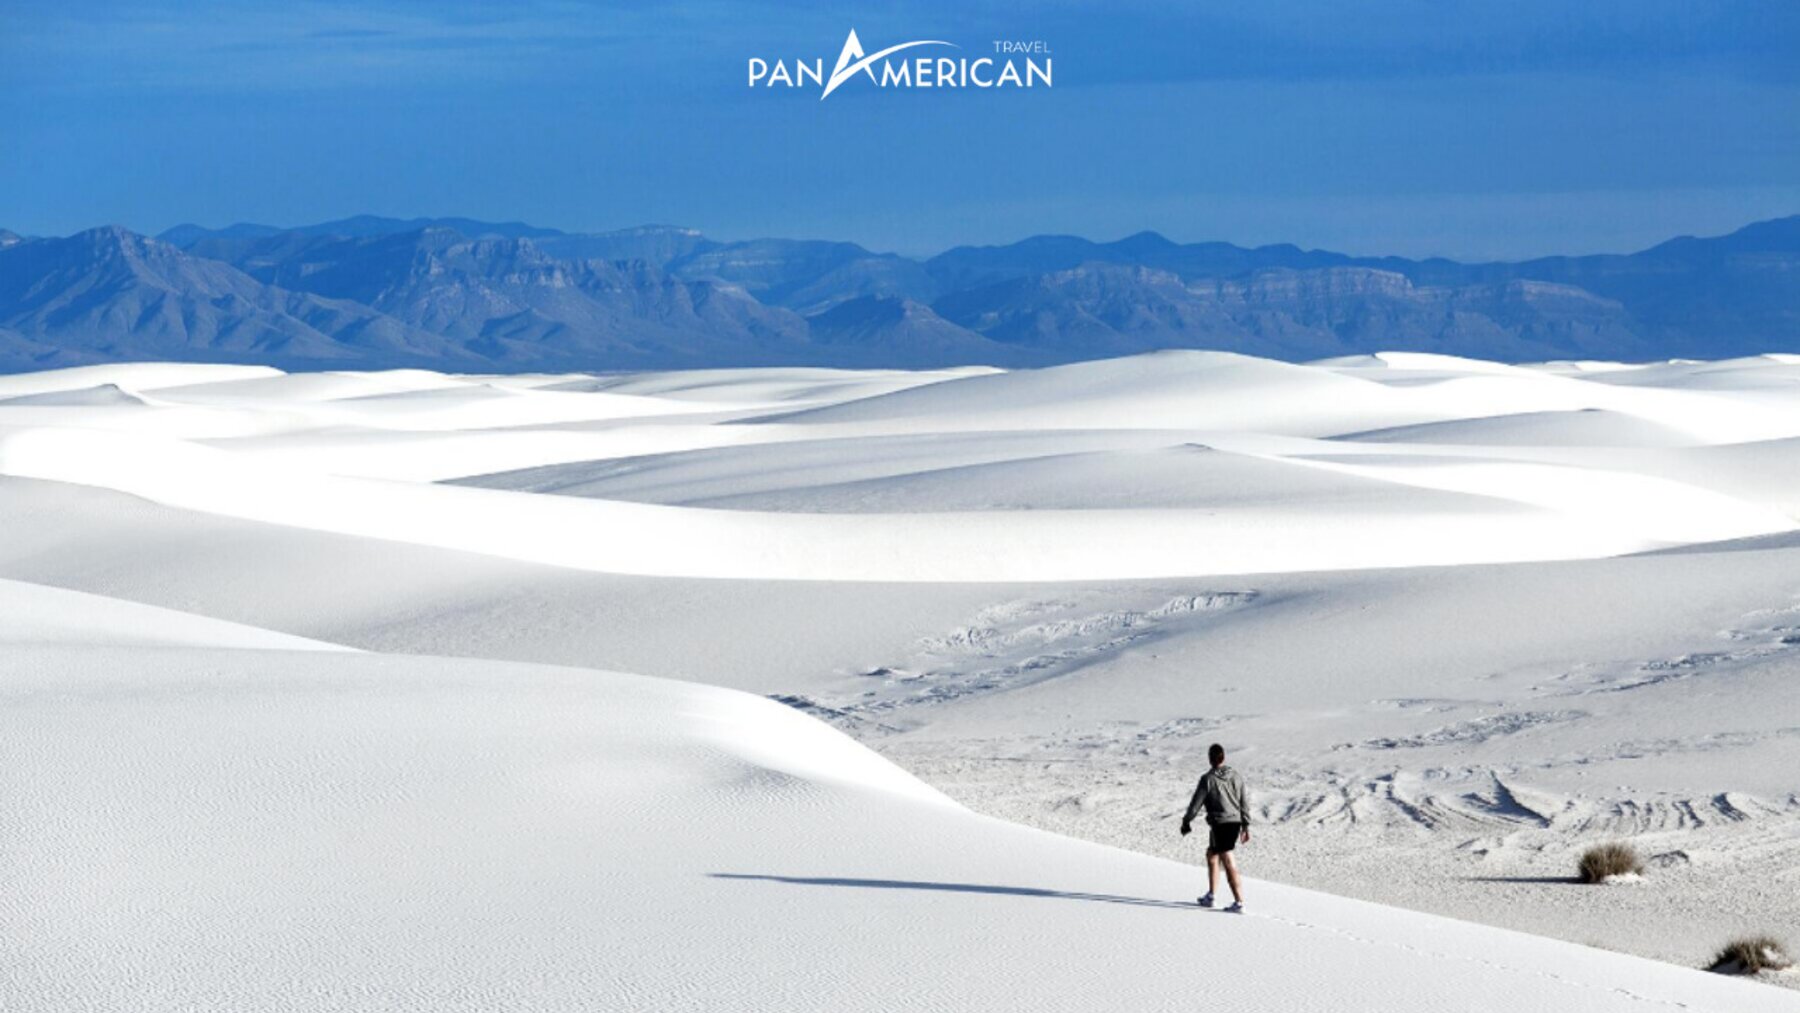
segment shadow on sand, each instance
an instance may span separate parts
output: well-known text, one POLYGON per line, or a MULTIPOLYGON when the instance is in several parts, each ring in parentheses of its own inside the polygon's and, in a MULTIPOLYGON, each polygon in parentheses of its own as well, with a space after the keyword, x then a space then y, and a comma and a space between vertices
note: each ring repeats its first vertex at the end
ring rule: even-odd
POLYGON ((1580 885, 1581 881, 1575 876, 1475 876, 1466 878, 1467 882, 1520 884, 1580 885))
POLYGON ((711 873, 710 878, 775 882, 797 885, 971 893, 1005 896, 1034 897, 1174 909, 1200 910, 1196 903, 1092 893, 1061 891, 1038 888, 982 884, 833 877, 797 877, 753 874, 711 873))

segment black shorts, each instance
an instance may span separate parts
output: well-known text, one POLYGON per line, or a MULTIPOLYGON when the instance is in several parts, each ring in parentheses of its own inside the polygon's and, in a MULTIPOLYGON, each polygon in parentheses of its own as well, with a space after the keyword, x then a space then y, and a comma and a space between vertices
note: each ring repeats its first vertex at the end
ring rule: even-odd
POLYGON ((1224 854, 1234 850, 1244 828, 1244 824, 1235 822, 1214 824, 1209 827, 1209 837, 1208 854, 1224 854))

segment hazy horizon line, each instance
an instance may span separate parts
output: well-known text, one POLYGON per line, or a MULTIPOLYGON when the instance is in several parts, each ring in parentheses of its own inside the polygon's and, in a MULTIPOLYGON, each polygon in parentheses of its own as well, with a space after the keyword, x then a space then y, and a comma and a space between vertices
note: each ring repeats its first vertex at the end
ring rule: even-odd
MULTIPOLYGON (((932 251, 880 248, 857 239, 795 234, 765 233, 734 236, 711 233, 704 229, 667 222, 643 222, 606 229, 580 230, 532 222, 521 218, 484 218, 466 214, 394 215, 366 211, 294 225, 277 225, 240 218, 220 227, 184 220, 154 231, 115 221, 91 225, 62 234, 14 233, 26 239, 67 238, 98 229, 117 228, 154 239, 183 226, 215 231, 247 226, 287 232, 360 219, 375 219, 393 222, 463 220, 488 225, 551 230, 565 236, 612 236, 649 228, 688 232, 715 243, 726 244, 771 240, 802 242, 849 243, 874 254, 921 261, 960 249, 998 249, 1037 239, 1068 238, 1106 246, 1141 236, 1155 236, 1177 246, 1222 244, 1250 250, 1287 246, 1306 252, 1329 253, 1359 259, 1397 259, 1418 262, 1445 260, 1467 263, 1515 263, 1560 256, 1626 256, 1642 253, 1675 239, 1720 239, 1756 225, 1800 217, 1800 209, 1787 214, 1755 218, 1720 232, 1672 232, 1648 245, 1629 250, 1607 249, 1582 252, 1553 252, 1517 257, 1494 257, 1354 252, 1289 240, 1255 243, 1220 238, 1178 239, 1154 227, 1135 229, 1108 240, 1073 231, 1031 232, 1007 241, 956 243, 932 251)), ((3 221, 0 230, 10 231, 3 221)))

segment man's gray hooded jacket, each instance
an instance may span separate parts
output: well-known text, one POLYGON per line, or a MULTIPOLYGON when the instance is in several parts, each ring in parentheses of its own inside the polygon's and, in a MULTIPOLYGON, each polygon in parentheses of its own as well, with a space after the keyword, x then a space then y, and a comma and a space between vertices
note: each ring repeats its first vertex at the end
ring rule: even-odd
POLYGON ((1201 778, 1184 817, 1184 823, 1191 823, 1204 805, 1207 825, 1238 823, 1248 826, 1251 822, 1251 812, 1247 792, 1241 775, 1228 765, 1221 765, 1207 771, 1201 778))

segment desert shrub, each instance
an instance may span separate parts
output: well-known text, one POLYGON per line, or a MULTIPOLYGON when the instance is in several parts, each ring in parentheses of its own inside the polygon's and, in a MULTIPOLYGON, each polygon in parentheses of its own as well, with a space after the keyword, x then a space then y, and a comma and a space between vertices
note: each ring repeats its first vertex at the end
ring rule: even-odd
POLYGON ((1644 865, 1636 849, 1628 844, 1615 842, 1597 845, 1587 850, 1580 859, 1578 869, 1580 880, 1585 883, 1600 883, 1612 876, 1642 873, 1644 865))
POLYGON ((1729 943, 1718 953, 1709 969, 1716 972, 1734 974, 1754 974, 1766 971, 1784 970, 1792 966, 1793 962, 1778 941, 1767 935, 1736 939, 1729 943))

